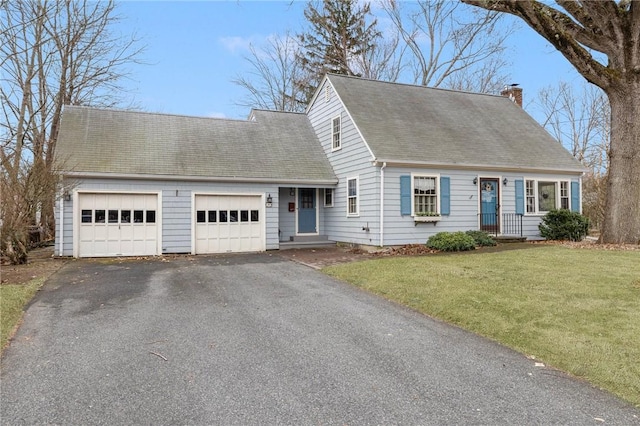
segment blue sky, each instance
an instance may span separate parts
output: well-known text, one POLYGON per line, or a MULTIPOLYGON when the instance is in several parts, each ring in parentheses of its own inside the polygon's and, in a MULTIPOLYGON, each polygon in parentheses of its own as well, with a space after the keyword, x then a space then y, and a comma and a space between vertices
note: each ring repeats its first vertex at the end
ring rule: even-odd
MULTIPOLYGON (((236 105, 246 93, 231 81, 238 74, 246 74, 249 68, 244 58, 248 53, 249 45, 261 46, 270 35, 301 32, 305 25, 303 13, 306 1, 235 1, 204 1, 182 2, 152 1, 121 1, 117 8, 124 21, 118 30, 125 33, 136 31, 147 48, 141 59, 147 64, 131 66, 131 80, 126 83, 139 106, 145 111, 187 115, 235 118, 246 118, 249 112, 248 108, 236 105)), ((507 83, 519 83, 524 91, 526 109, 537 118, 538 112, 531 102, 540 89, 561 80, 575 83, 583 80, 566 60, 548 43, 522 23, 510 41, 509 56, 512 64, 508 71, 512 78, 507 83)))

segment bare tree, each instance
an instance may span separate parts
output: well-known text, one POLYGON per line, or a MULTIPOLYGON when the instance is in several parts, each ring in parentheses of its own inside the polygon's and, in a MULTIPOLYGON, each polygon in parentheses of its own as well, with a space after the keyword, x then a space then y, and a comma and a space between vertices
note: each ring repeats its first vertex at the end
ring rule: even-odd
POLYGON ((378 37, 375 44, 361 54, 353 59, 353 67, 357 75, 370 79, 394 82, 398 80, 405 67, 403 59, 407 50, 406 44, 401 44, 399 33, 395 29, 391 31, 386 31, 378 37))
POLYGON ((640 146, 640 0, 557 1, 558 7, 554 8, 540 1, 492 0, 461 0, 488 10, 508 13, 519 17, 554 46, 578 71, 586 80, 602 89, 608 98, 611 109, 611 130, 605 218, 600 242, 640 244, 640 146))
POLYGON ((245 58, 251 68, 246 76, 239 75, 232 82, 245 89, 249 93, 238 105, 254 108, 273 109, 283 111, 302 112, 306 107, 304 94, 299 83, 305 79, 305 73, 300 63, 297 59, 300 54, 298 40, 287 33, 283 36, 277 36, 269 38, 265 47, 258 49, 254 46, 250 46, 250 55, 245 58))
POLYGON ((543 88, 538 95, 538 101, 545 117, 543 126, 580 161, 594 172, 600 174, 604 174, 608 168, 608 163, 610 110, 607 99, 603 92, 593 85, 584 84, 577 89, 565 82, 560 82, 556 85, 543 88))
MULTIPOLYGON (((53 206, 55 199, 55 185, 48 191, 42 193, 41 188, 23 186, 55 181, 54 158, 58 131, 63 106, 67 104, 101 106, 111 106, 121 103, 119 82, 127 75, 123 67, 135 61, 140 51, 135 36, 129 38, 111 34, 110 28, 121 19, 115 15, 114 1, 99 2, 66 0, 57 2, 47 2, 39 0, 22 0, 0 4, 0 46, 1 68, 0 95, 2 119, 0 123, 0 161, 6 188, 23 188, 22 193, 39 195, 35 203, 40 211, 44 229, 50 235, 53 231, 53 206)), ((20 194, 12 196, 8 190, 3 196, 2 252, 22 250, 25 243, 9 236, 24 237, 24 232, 10 230, 8 226, 22 226, 23 220, 12 220, 10 216, 22 216, 24 205, 32 205, 31 201, 19 200, 20 194)), ((28 223, 35 224, 35 211, 29 210, 28 223)))
POLYGON ((589 219, 592 226, 599 229, 603 221, 605 192, 606 187, 605 182, 608 169, 608 154, 610 142, 610 108, 606 97, 600 89, 592 85, 585 83, 580 87, 575 87, 563 81, 554 86, 550 86, 541 90, 538 96, 538 102, 545 117, 543 126, 579 160, 589 169, 583 181, 583 212, 589 219))
POLYGON ((455 88, 453 89, 486 92, 498 92, 508 78, 504 71, 508 65, 504 55, 506 49, 505 42, 515 29, 511 26, 505 26, 498 13, 485 11, 479 12, 462 4, 446 0, 420 0, 414 3, 403 3, 396 0, 383 0, 383 7, 399 31, 411 54, 410 64, 413 74, 413 83, 425 86, 455 88))
POLYGON ((393 32, 384 36, 375 29, 376 21, 369 22, 370 6, 366 3, 360 7, 356 1, 325 0, 321 2, 309 2, 305 14, 311 27, 307 32, 297 35, 295 39, 288 34, 270 38, 264 47, 258 48, 252 46, 246 60, 250 66, 250 71, 245 75, 239 75, 232 81, 246 90, 247 96, 240 102, 241 106, 289 111, 303 111, 321 77, 327 72, 334 72, 396 82, 401 72, 403 48, 399 47, 399 36, 393 32))

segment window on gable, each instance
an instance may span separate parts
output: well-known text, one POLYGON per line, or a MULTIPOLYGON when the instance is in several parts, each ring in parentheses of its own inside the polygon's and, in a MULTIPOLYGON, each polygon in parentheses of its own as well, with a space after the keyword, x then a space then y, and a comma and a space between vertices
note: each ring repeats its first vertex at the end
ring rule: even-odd
POLYGON ((333 189, 331 188, 325 188, 324 191, 324 206, 327 207, 333 207, 333 189))
POLYGON ((526 180, 526 212, 534 214, 537 213, 545 213, 551 210, 558 209, 570 209, 570 204, 569 181, 533 180, 526 180))
POLYGON ((339 150, 341 147, 341 119, 340 117, 336 117, 332 119, 332 150, 339 150))
POLYGON ((351 178, 347 180, 347 216, 358 216, 359 212, 359 203, 358 194, 359 190, 358 186, 358 178, 351 178))
POLYGON ((415 175, 413 178, 412 186, 413 184, 413 215, 434 215, 438 214, 438 198, 437 177, 433 176, 419 176, 415 175))

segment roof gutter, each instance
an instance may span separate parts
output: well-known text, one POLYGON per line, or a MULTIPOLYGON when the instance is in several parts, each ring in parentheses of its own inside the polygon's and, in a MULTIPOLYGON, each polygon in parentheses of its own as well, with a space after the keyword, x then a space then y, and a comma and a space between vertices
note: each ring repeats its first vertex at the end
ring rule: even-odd
POLYGON ((64 177, 81 178, 123 179, 148 180, 181 181, 216 182, 254 183, 277 184, 290 186, 295 185, 318 185, 331 187, 337 185, 339 179, 294 179, 286 178, 282 179, 274 178, 229 177, 188 176, 178 175, 146 174, 109 173, 95 172, 83 172, 59 171, 58 173, 64 177))
POLYGON ((512 166, 494 166, 483 164, 470 164, 448 163, 429 162, 402 160, 376 159, 374 164, 381 162, 389 166, 402 167, 427 167, 448 169, 471 170, 479 170, 477 169, 508 172, 531 172, 574 173, 580 175, 586 172, 588 169, 583 167, 569 168, 524 167, 512 166))

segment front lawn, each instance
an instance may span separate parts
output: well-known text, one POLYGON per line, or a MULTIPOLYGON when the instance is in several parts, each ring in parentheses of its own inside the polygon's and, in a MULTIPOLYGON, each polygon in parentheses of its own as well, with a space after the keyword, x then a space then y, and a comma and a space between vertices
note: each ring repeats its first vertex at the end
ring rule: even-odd
POLYGON ((46 278, 37 278, 25 284, 18 284, 0 285, 0 351, 4 349, 16 327, 22 318, 24 306, 29 302, 44 283, 46 278))
POLYGON ((339 265, 323 269, 326 273, 427 314, 439 318, 500 342, 514 349, 588 381, 640 406, 640 295, 640 251, 622 251, 587 249, 574 249, 560 246, 532 245, 527 249, 490 252, 479 250, 472 253, 388 258, 339 265))

